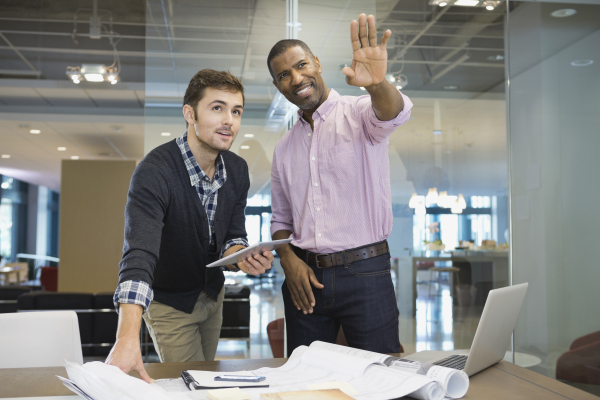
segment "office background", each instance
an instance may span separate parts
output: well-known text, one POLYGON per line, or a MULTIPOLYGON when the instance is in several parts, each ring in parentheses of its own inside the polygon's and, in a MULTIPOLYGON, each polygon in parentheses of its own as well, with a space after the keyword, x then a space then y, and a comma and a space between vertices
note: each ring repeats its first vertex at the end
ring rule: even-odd
MULTIPOLYGON (((348 25, 361 12, 376 14, 379 32, 389 28, 394 32, 389 44, 389 76, 415 104, 410 121, 391 136, 389 149, 395 226, 389 240, 397 268, 393 270, 401 313, 401 341, 412 350, 465 348, 471 343, 486 290, 512 283, 531 283, 515 332, 514 351, 538 358, 532 370, 554 377, 557 360, 576 338, 600 330, 600 272, 597 250, 599 218, 597 211, 600 137, 600 1, 561 2, 547 1, 480 1, 474 6, 440 5, 441 1, 413 0, 306 0, 188 1, 170 0, 126 1, 41 1, 0 2, 0 173, 2 177, 0 219, 0 255, 14 261, 19 252, 60 257, 59 291, 109 291, 115 288, 122 241, 122 209, 129 177, 136 163, 151 149, 182 134, 181 101, 190 77, 201 68, 228 70, 241 78, 247 92, 243 126, 232 148, 249 163, 251 178, 247 224, 250 242, 269 239, 271 158, 274 145, 294 120, 296 110, 274 89, 265 62, 270 46, 283 37, 304 39, 322 63, 325 82, 343 95, 362 95, 367 92, 346 85, 340 69, 351 61, 348 25), (465 257, 470 273, 457 292, 446 282, 426 283, 437 276, 419 267, 448 265, 427 243, 440 239, 447 250, 462 246, 466 240, 483 249, 476 255, 495 259, 494 272, 484 269, 490 262, 465 257), (116 82, 88 82, 76 73, 85 64, 112 65, 116 82), (431 189, 466 199, 460 213, 441 207, 424 195, 431 189), (409 204, 414 192, 418 197, 416 206, 409 204), (420 268, 413 274, 412 262, 420 268)), ((272 317, 283 315, 279 308, 272 317)))

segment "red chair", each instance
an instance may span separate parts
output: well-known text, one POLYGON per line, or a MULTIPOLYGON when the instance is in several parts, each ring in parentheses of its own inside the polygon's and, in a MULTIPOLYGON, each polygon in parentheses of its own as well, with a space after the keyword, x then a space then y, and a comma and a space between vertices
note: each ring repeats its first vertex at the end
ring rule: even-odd
POLYGON ((40 277, 40 284, 44 287, 46 291, 57 292, 58 272, 58 267, 44 266, 40 268, 41 272, 40 277))
POLYGON ((557 360, 556 373, 556 379, 565 381, 589 384, 600 385, 600 331, 598 331, 578 338, 572 343, 570 350, 562 354, 557 360))

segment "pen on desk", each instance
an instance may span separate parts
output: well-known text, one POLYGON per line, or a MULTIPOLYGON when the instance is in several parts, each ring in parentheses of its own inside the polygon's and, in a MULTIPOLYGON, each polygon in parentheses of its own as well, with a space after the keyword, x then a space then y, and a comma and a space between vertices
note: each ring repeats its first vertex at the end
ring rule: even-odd
POLYGON ((185 384, 190 391, 197 390, 218 389, 235 388, 233 387, 242 388, 266 388, 270 385, 251 385, 229 386, 204 386, 198 385, 192 376, 186 371, 181 372, 181 376, 185 384))

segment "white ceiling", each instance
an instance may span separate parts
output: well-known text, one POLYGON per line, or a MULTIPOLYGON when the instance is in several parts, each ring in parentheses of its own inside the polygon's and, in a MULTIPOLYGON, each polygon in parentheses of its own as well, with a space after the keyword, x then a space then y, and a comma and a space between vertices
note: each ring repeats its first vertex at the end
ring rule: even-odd
MULTIPOLYGON (((246 89, 246 106, 242 130, 232 149, 245 157, 251 167, 252 191, 267 190, 273 146, 285 130, 266 129, 268 112, 276 93, 266 66, 266 57, 272 45, 287 34, 285 2, 278 0, 218 1, 127 1, 106 0, 99 3, 101 20, 108 29, 108 11, 112 12, 113 30, 122 37, 117 46, 121 63, 121 81, 117 85, 85 83, 74 85, 65 75, 66 66, 84 63, 109 64, 114 60, 108 38, 92 39, 88 36, 91 0, 26 1, 0 4, 0 32, 10 43, 0 38, 0 152, 11 155, 11 159, 0 159, 0 173, 60 191, 60 161, 75 155, 83 159, 106 160, 141 159, 147 150, 182 133, 181 100, 190 77, 201 68, 226 69, 241 77, 246 89), (75 42, 72 37, 76 12, 78 21, 75 42), (41 129, 41 135, 30 135, 29 129, 41 129), (160 132, 172 132, 172 137, 161 137, 160 132), (68 147, 66 152, 58 152, 58 146, 68 147)), ((389 46, 390 72, 402 71, 410 81, 405 91, 415 103, 411 121, 395 133, 390 139, 390 158, 395 197, 402 199, 426 184, 426 171, 439 163, 445 169, 453 189, 480 194, 504 193, 506 189, 506 141, 503 61, 486 60, 488 56, 503 54, 503 9, 489 12, 479 8, 452 7, 428 30, 422 28, 442 10, 428 6, 426 0, 381 0, 368 2, 356 0, 299 0, 298 19, 302 24, 297 36, 308 43, 323 64, 326 83, 343 94, 360 95, 364 92, 346 85, 340 66, 351 61, 348 25, 361 12, 376 13, 379 29, 393 29, 394 35, 389 46), (432 141, 434 98, 440 101, 444 137, 442 158, 436 161, 432 141), (434 82, 430 79, 465 53, 464 42, 469 42, 470 58, 434 82), (405 44, 421 32, 421 38, 405 53, 403 65, 398 55, 405 44), (458 85, 457 91, 444 91, 446 85, 458 85)))

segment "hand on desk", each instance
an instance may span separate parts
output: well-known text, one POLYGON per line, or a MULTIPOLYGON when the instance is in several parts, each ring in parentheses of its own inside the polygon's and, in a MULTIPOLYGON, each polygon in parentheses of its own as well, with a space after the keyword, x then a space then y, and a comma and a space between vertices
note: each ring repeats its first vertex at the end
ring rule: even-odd
POLYGON ((317 279, 313 271, 308 265, 295 255, 291 255, 281 260, 282 267, 285 273, 286 281, 287 286, 294 304, 298 310, 302 310, 305 314, 312 313, 315 301, 311 285, 318 289, 323 289, 324 287, 317 279))
POLYGON ((271 268, 271 262, 275 259, 271 251, 266 251, 261 254, 258 254, 252 257, 250 257, 237 264, 241 271, 255 276, 261 274, 265 272, 271 268))
POLYGON ((142 306, 135 304, 120 304, 119 309, 119 323, 117 331, 117 340, 105 362, 107 364, 116 366, 124 372, 136 371, 139 375, 141 379, 149 383, 154 383, 154 379, 149 376, 145 370, 142 359, 139 334, 141 326, 142 313, 143 311, 142 306))

